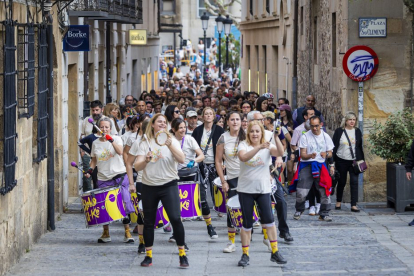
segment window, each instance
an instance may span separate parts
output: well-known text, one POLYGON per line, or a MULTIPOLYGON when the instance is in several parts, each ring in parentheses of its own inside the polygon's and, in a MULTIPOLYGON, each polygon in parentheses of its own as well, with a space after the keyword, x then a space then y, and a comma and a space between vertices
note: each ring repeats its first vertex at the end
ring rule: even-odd
POLYGON ((204 37, 199 37, 198 42, 201 40, 201 42, 202 40, 204 44, 206 44, 207 51, 209 49, 212 41, 212 38, 208 37, 206 37, 206 41, 204 41, 204 37))
MULTIPOLYGON (((205 7, 205 1, 203 0, 198 0, 198 17, 201 17, 202 16, 204 12, 211 17, 214 17, 214 15, 210 13, 209 13, 205 7)), ((215 6, 212 4, 211 4, 211 5, 215 6)))
POLYGON ((249 8, 250 15, 254 16, 253 15, 253 4, 254 6, 253 0, 249 0, 250 3, 249 8))
POLYGON ((266 8, 265 6, 267 13, 270 13, 270 0, 266 0, 266 8))
POLYGON ((314 64, 318 64, 318 48, 317 33, 318 35, 317 28, 317 17, 314 17, 314 26, 313 30, 314 34, 313 41, 313 49, 314 51, 313 56, 314 64))
POLYGON ((161 15, 170 15, 175 14, 175 4, 176 6, 175 0, 162 0, 161 3, 161 15))
POLYGON ((304 9, 302 5, 301 9, 300 20, 300 34, 303 35, 304 33, 304 9))
POLYGON ((337 66, 337 44, 336 40, 337 35, 336 26, 336 13, 332 13, 332 66, 335 67, 337 66))

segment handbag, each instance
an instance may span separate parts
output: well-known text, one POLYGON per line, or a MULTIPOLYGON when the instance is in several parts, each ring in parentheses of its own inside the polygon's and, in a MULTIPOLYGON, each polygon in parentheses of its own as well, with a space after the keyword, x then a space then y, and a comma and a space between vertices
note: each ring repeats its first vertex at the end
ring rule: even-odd
POLYGON ((353 162, 353 167, 355 174, 359 174, 365 172, 367 169, 367 165, 365 161, 366 160, 359 160, 357 161, 353 151, 351 143, 349 138, 345 129, 344 128, 344 132, 349 144, 349 146, 352 158, 354 159, 353 162))

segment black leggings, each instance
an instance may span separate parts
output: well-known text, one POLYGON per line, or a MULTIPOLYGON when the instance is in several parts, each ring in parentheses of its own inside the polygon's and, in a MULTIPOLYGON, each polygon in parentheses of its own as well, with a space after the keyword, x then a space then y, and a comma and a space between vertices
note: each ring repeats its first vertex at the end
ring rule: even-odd
POLYGON ((358 174, 355 174, 354 170, 353 169, 353 160, 345 160, 338 157, 337 157, 335 161, 336 168, 339 172, 340 177, 338 181, 337 190, 337 202, 342 202, 344 188, 346 184, 347 180, 347 175, 349 172, 350 180, 351 203, 351 206, 356 206, 358 198, 358 174))
MULTIPOLYGON (((143 186, 142 182, 137 182, 135 183, 136 185, 136 190, 138 201, 141 201, 142 199, 141 192, 142 194, 142 186, 143 186)), ((139 225, 143 225, 144 223, 141 215, 138 215, 137 220, 137 224, 139 225)))
MULTIPOLYGON (((238 182, 238 178, 232 178, 234 179, 227 180, 227 182, 229 186, 229 190, 227 193, 227 199, 229 199, 234 196, 237 195, 237 191, 236 190, 238 182)), ((230 217, 229 213, 227 213, 227 227, 232 228, 233 228, 233 226, 230 217)))
POLYGON ((151 186, 144 184, 142 186, 142 203, 144 215, 144 240, 146 247, 152 247, 154 240, 154 227, 159 200, 162 204, 168 216, 173 229, 176 242, 178 246, 184 246, 185 242, 185 233, 183 224, 181 220, 180 201, 176 179, 161 186, 151 186))
MULTIPOLYGON (((210 208, 207 202, 207 190, 203 184, 204 183, 199 183, 200 191, 200 197, 202 213, 203 216, 207 216, 210 215, 210 208)), ((180 181, 197 181, 198 177, 199 176, 195 175, 193 176, 182 177, 181 176, 180 181)))
POLYGON ((256 201, 257 205, 260 210, 260 219, 262 224, 270 224, 274 223, 274 217, 272 213, 271 200, 270 194, 254 194, 244 193, 238 192, 242 212, 243 218, 243 228, 247 230, 251 229, 253 225, 253 218, 254 202, 256 201))

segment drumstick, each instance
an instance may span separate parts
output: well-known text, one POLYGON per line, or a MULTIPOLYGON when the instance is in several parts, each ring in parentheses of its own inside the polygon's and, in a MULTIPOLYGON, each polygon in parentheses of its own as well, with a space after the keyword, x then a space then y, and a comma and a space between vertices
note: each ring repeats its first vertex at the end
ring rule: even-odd
POLYGON ((151 150, 151 146, 150 145, 146 134, 143 135, 148 145, 149 149, 149 151, 153 151, 151 150))
POLYGON ((72 161, 71 164, 71 166, 76 168, 81 171, 81 172, 85 174, 86 172, 79 168, 77 164, 75 163, 77 162, 72 161))
POLYGON ((89 117, 88 122, 92 124, 95 129, 102 134, 103 134, 103 131, 95 124, 93 119, 91 117, 90 119, 89 117))

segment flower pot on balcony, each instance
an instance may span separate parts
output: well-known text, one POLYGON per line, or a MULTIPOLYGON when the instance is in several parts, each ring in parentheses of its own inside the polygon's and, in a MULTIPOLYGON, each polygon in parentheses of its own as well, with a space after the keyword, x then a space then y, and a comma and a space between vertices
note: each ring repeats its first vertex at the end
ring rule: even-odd
MULTIPOLYGON (((406 177, 406 171, 404 165, 399 165, 398 163, 394 163, 388 162, 386 167, 387 169, 386 173, 387 183, 387 206, 394 208, 396 212, 404 212, 406 206, 410 204, 414 204, 414 180, 409 181, 406 177)), ((413 173, 414 176, 414 170, 413 173)))

